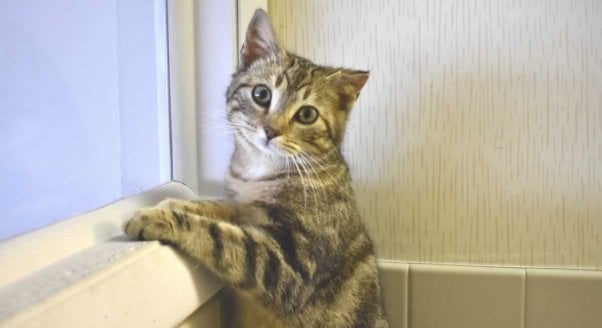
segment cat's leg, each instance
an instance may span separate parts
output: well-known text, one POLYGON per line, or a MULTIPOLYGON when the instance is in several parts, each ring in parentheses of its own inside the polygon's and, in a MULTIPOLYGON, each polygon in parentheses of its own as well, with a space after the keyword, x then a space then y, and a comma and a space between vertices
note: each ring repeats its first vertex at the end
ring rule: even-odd
POLYGON ((190 201, 170 198, 160 202, 157 207, 172 211, 176 211, 203 216, 217 220, 222 220, 237 224, 263 225, 268 223, 260 208, 247 204, 241 204, 228 200, 214 199, 216 200, 196 200, 190 201))
POLYGON ((192 201, 169 198, 160 202, 157 207, 168 210, 189 213, 227 221, 237 220, 240 216, 239 211, 235 203, 225 200, 192 200, 192 201))
POLYGON ((218 275, 228 284, 239 288, 267 304, 278 304, 283 313, 295 313, 302 307, 313 291, 313 285, 310 281, 316 266, 313 256, 306 251, 308 241, 290 228, 272 225, 255 226, 251 225, 241 225, 188 212, 157 207, 140 210, 129 222, 124 229, 130 237, 141 240, 160 240, 175 246, 199 261, 218 275))

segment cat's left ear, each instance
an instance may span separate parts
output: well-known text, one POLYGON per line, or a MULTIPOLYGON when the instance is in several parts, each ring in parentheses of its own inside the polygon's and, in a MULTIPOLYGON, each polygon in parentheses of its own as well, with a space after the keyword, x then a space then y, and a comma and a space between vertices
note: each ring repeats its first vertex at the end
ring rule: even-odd
POLYGON ((245 40, 240 52, 240 67, 245 68, 249 66, 258 59, 272 56, 281 53, 282 51, 266 12, 261 9, 257 9, 254 14, 249 24, 246 35, 245 40))
POLYGON ((356 99, 359 95, 362 88, 363 88, 369 77, 369 71, 353 70, 343 70, 343 77, 344 81, 350 85, 353 89, 353 90, 356 95, 356 99))
POLYGON ((369 71, 342 69, 336 78, 337 79, 338 91, 341 103, 341 109, 345 110, 349 110, 353 105, 360 94, 360 92, 366 83, 369 77, 369 71))

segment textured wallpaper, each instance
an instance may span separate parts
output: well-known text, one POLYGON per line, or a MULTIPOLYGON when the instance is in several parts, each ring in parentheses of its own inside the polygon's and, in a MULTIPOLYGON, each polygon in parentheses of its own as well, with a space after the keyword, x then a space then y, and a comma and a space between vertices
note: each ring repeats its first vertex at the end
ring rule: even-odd
POLYGON ((602 0, 495 0, 489 1, 397 0, 360 1, 338 0, 272 0, 267 3, 279 37, 290 50, 321 63, 371 70, 371 77, 351 117, 344 152, 352 169, 356 191, 363 217, 375 240, 379 257, 409 261, 589 268, 602 269, 602 0))

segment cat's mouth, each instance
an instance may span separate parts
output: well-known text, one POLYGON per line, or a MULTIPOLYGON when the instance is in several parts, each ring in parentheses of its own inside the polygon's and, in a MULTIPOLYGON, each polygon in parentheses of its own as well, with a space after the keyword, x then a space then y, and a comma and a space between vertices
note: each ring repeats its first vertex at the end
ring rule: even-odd
POLYGON ((285 149, 288 147, 283 147, 280 141, 281 137, 268 138, 260 133, 254 133, 248 134, 243 132, 240 135, 249 145, 257 149, 263 153, 270 156, 286 157, 290 155, 289 150, 285 149))
POLYGON ((289 143, 284 135, 269 137, 264 133, 265 131, 253 128, 242 128, 236 130, 235 136, 249 146, 258 150, 262 153, 271 157, 287 158, 285 157, 295 156, 297 150, 291 145, 289 143))
POLYGON ((289 156, 290 154, 290 150, 286 149, 286 146, 280 141, 280 137, 269 139, 264 139, 262 146, 263 150, 267 152, 272 155, 277 155, 283 157, 289 156))

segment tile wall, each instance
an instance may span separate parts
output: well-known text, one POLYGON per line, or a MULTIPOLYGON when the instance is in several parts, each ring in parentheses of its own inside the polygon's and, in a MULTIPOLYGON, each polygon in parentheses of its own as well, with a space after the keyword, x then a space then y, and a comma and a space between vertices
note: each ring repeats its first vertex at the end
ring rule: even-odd
POLYGON ((415 264, 400 262, 381 262, 383 287, 386 308, 392 328, 529 328, 602 328, 602 272, 597 271, 487 267, 415 264))

